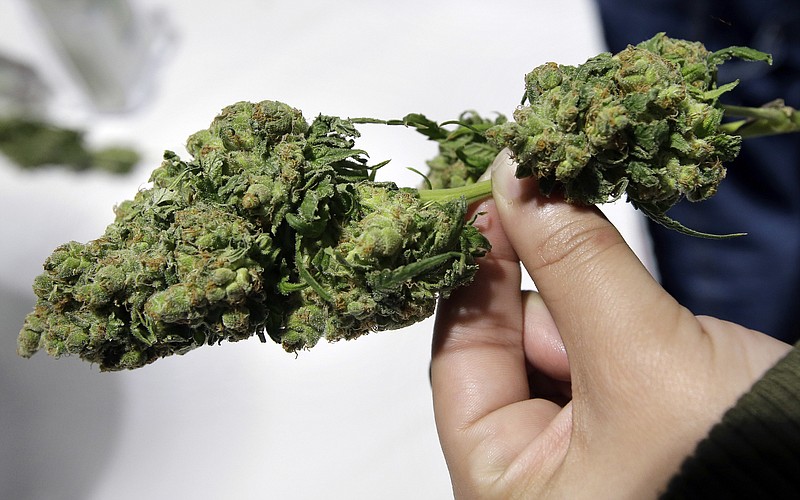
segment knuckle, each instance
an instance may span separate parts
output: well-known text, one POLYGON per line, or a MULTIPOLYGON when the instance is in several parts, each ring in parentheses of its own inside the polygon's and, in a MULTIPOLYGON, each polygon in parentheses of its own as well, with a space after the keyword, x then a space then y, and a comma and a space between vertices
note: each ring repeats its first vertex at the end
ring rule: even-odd
POLYGON ((532 272, 547 270, 561 274, 590 266, 598 257, 610 249, 624 243, 622 238, 615 228, 604 219, 598 218, 580 218, 549 227, 546 235, 536 247, 534 257, 531 263, 525 263, 533 267, 532 272))

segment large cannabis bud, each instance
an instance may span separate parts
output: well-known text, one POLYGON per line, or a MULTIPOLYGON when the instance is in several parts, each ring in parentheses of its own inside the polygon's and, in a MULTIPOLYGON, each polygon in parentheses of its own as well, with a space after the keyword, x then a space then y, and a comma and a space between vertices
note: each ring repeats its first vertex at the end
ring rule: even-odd
POLYGON ((514 120, 491 129, 486 133, 497 148, 509 147, 518 165, 518 177, 535 176, 544 195, 559 190, 568 201, 586 204, 606 203, 625 194, 630 202, 656 221, 698 235, 666 217, 665 212, 683 197, 696 202, 712 196, 726 173, 722 162, 732 160, 739 152, 741 136, 725 132, 721 126, 724 111, 717 99, 734 86, 737 82, 716 86, 716 67, 732 56, 747 60, 771 61, 770 56, 749 48, 734 47, 711 53, 700 43, 668 38, 663 33, 615 54, 603 53, 578 66, 571 66, 548 63, 536 68, 526 76, 524 104, 514 112, 514 120))
POLYGON ((99 365, 101 370, 136 368, 171 354, 181 354, 202 345, 268 335, 290 351, 311 347, 322 337, 332 340, 354 338, 371 331, 398 328, 431 316, 438 297, 471 280, 476 269, 475 258, 484 254, 490 245, 466 219, 466 201, 455 196, 443 201, 424 201, 417 191, 374 181, 374 168, 367 165, 366 153, 353 147, 358 133, 349 120, 321 115, 309 125, 299 111, 276 101, 254 103, 241 102, 225 108, 208 129, 192 134, 186 146, 193 158, 186 162, 170 151, 151 177, 152 186, 116 207, 116 218, 102 237, 84 244, 73 242, 60 246, 44 263, 45 272, 35 280, 36 308, 27 318, 18 338, 18 353, 27 357, 42 349, 55 356, 72 354, 99 365))

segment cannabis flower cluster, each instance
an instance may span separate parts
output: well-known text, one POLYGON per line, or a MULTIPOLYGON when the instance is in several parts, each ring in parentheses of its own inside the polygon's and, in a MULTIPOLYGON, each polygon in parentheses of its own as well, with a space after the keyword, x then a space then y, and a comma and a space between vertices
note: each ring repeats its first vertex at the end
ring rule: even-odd
POLYGON ((585 204, 605 203, 625 195, 633 205, 658 222, 693 233, 665 216, 665 212, 683 197, 694 202, 713 196, 725 174, 723 163, 737 157, 742 137, 721 130, 723 110, 717 99, 738 82, 716 86, 716 67, 732 56, 747 60, 771 61, 769 55, 748 48, 733 47, 710 53, 701 43, 669 38, 663 33, 615 54, 603 53, 578 66, 545 63, 526 75, 523 105, 514 112, 514 120, 490 129, 486 134, 498 149, 509 147, 518 165, 517 177, 538 177, 540 191, 547 195, 554 191, 562 192, 567 201, 585 204))
POLYGON ((350 121, 321 115, 309 125, 298 110, 273 100, 255 104, 243 102, 225 108, 207 129, 190 136, 186 146, 193 158, 186 162, 169 150, 151 177, 152 186, 115 208, 116 217, 103 236, 86 244, 70 242, 53 251, 33 285, 39 302, 27 318, 18 338, 19 354, 29 357, 42 348, 53 356, 77 355, 105 370, 136 368, 171 354, 181 354, 202 345, 267 335, 290 351, 311 347, 322 337, 332 340, 354 338, 371 331, 398 328, 431 316, 437 298, 470 281, 476 269, 475 258, 484 254, 490 245, 465 218, 466 202, 460 197, 438 202, 424 202, 416 191, 374 181, 375 168, 367 165, 366 153, 353 147, 357 132, 350 121))

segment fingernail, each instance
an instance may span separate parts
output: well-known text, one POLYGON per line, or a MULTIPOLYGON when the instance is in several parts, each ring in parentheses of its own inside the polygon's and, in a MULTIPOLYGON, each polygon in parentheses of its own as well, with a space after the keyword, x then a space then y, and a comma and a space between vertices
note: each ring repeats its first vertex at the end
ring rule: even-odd
POLYGON ((511 157, 511 151, 505 148, 497 157, 489 169, 493 185, 493 195, 496 199, 500 198, 508 202, 518 198, 520 194, 520 181, 515 177, 516 168, 516 164, 511 157))
POLYGON ((500 165, 504 164, 507 159, 509 158, 510 152, 508 149, 503 149, 495 158, 492 163, 484 172, 478 179, 478 181, 483 181, 488 180, 492 178, 492 172, 500 165))

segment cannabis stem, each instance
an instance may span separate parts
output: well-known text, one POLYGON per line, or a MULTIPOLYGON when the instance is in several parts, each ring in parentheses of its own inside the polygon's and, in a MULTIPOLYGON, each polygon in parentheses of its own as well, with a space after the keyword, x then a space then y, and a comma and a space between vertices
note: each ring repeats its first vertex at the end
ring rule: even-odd
POLYGON ((746 107, 730 105, 723 105, 723 109, 726 116, 746 119, 723 124, 720 128, 727 133, 739 135, 744 138, 748 138, 796 132, 800 131, 800 113, 795 109, 785 105, 784 100, 778 99, 760 107, 746 107))
POLYGON ((424 201, 431 201, 440 202, 463 198, 465 199, 467 204, 470 204, 491 196, 492 194, 492 185, 491 180, 484 180, 478 182, 457 187, 430 189, 421 189, 419 192, 419 198, 424 201))

